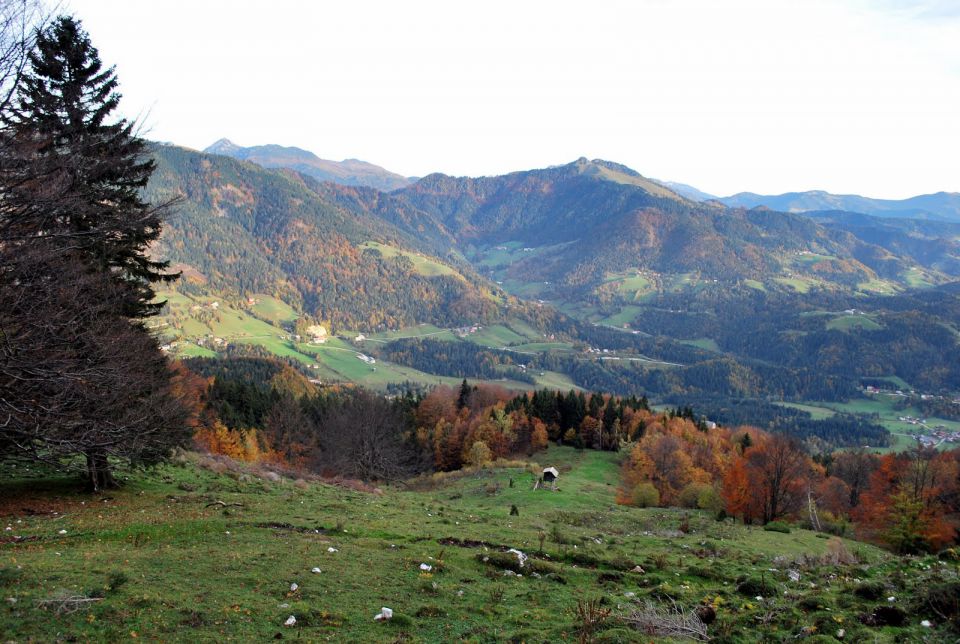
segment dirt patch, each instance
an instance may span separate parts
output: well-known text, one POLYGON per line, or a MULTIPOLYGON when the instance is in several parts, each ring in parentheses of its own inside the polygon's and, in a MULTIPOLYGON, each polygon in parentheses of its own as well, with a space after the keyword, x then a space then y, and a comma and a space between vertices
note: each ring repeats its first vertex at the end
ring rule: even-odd
POLYGON ((299 526, 282 522, 262 522, 254 524, 254 527, 270 529, 281 532, 294 532, 304 534, 326 534, 329 530, 322 526, 311 527, 305 526, 299 526))
POLYGON ((437 541, 440 545, 455 546, 465 548, 487 548, 491 550, 496 550, 505 552, 511 549, 512 546, 491 543, 478 540, 461 539, 450 537, 438 539, 437 541))

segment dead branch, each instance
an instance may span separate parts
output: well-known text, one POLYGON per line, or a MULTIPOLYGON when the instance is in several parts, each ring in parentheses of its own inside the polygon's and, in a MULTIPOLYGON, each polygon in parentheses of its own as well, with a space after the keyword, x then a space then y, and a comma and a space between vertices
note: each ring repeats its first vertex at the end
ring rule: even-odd
POLYGON ((38 607, 42 609, 53 608, 55 613, 59 615, 69 614, 84 609, 88 608, 95 602, 102 601, 103 597, 90 597, 79 595, 73 595, 64 593, 50 598, 36 601, 38 607))
POLYGON ((210 508, 208 507, 216 506, 225 508, 228 507, 244 507, 243 503, 232 502, 234 503, 229 503, 218 500, 208 503, 205 507, 210 508))
POLYGON ((661 606, 647 600, 644 605, 621 617, 623 621, 633 628, 648 636, 668 637, 701 641, 709 641, 706 626, 700 618, 693 612, 687 612, 674 601, 671 607, 661 606))

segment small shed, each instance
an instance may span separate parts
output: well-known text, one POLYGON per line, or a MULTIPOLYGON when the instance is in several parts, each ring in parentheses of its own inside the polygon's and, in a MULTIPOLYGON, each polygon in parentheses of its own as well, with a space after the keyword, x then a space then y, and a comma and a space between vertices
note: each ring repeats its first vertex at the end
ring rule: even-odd
POLYGON ((554 483, 559 476, 559 471, 554 467, 548 467, 543 470, 542 476, 542 480, 546 483, 554 483))

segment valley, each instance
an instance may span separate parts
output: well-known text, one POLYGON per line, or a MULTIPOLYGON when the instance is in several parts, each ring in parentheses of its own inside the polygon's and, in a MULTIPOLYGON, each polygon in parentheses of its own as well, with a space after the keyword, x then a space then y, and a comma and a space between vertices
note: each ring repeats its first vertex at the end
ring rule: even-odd
MULTIPOLYGON (((619 394, 643 393, 666 403, 689 397, 710 417, 729 401, 755 398, 771 402, 833 401, 840 405, 862 397, 864 378, 899 378, 926 392, 960 392, 957 318, 960 298, 950 282, 960 274, 957 238, 943 237, 954 223, 835 214, 802 215, 693 202, 621 165, 584 159, 563 166, 477 179, 433 175, 384 193, 370 187, 323 183, 289 168, 262 169, 250 163, 160 145, 160 175, 148 191, 156 198, 179 194, 179 211, 159 249, 185 271, 164 319, 175 355, 206 356, 259 350, 300 363, 311 377, 324 383, 351 382, 383 390, 468 380, 524 388, 600 389, 619 394), (329 342, 306 343, 306 325, 329 328, 329 342), (461 364, 453 365, 440 343, 449 343, 461 364), (206 307, 219 298, 225 308, 214 316, 206 307)), ((808 421, 828 425, 836 419, 814 415, 808 421)), ((855 405, 840 412, 860 413, 855 405)))

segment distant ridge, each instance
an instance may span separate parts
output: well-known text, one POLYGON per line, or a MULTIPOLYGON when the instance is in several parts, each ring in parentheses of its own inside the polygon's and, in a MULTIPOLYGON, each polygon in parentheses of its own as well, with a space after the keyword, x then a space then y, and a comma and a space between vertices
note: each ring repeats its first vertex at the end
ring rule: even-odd
POLYGON ((413 180, 370 163, 355 159, 336 161, 321 159, 311 152, 297 147, 287 147, 273 144, 247 147, 239 146, 226 138, 222 138, 206 148, 203 152, 249 161, 266 168, 289 168, 322 181, 328 181, 344 185, 372 187, 384 191, 392 191, 410 185, 413 180))
POLYGON ((960 193, 942 192, 917 196, 901 200, 874 199, 857 195, 840 195, 828 193, 824 191, 808 191, 804 192, 792 192, 779 195, 762 195, 746 192, 718 199, 722 203, 731 207, 752 208, 762 206, 785 212, 801 213, 815 211, 848 211, 882 217, 932 219, 945 221, 960 222, 960 193))

